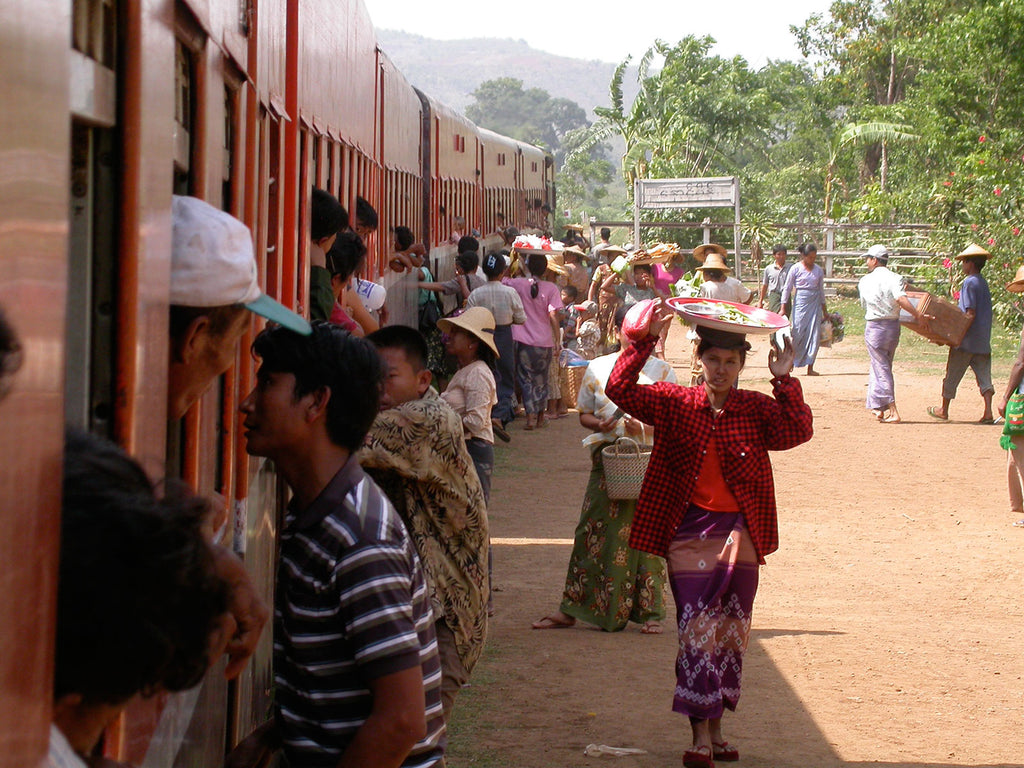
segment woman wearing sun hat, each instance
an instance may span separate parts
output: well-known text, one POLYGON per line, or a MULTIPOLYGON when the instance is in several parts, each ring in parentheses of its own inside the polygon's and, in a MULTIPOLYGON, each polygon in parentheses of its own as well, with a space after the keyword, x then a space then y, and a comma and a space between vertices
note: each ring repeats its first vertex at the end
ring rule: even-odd
POLYGON ((667 558, 671 590, 677 606, 679 637, 673 710, 690 717, 693 743, 683 756, 685 768, 711 768, 714 760, 736 761, 740 754, 722 735, 721 719, 725 709, 735 710, 740 691, 742 659, 748 640, 752 604, 757 589, 759 566, 778 546, 777 513, 769 450, 785 450, 806 442, 812 435, 812 416, 798 381, 790 375, 795 354, 788 338, 784 349, 768 352, 774 397, 735 387, 750 347, 744 335, 697 327, 701 338, 698 352, 704 371, 704 383, 689 388, 663 382, 643 386, 637 380, 664 324, 671 322, 673 311, 663 304, 653 315, 647 333, 619 356, 606 387, 607 396, 626 412, 654 428, 657 437, 637 504, 629 541, 630 547, 667 558))
POLYGON ((491 474, 494 458, 494 434, 490 411, 497 402, 495 381, 493 372, 498 353, 495 341, 495 322, 490 310, 476 306, 467 309, 459 316, 438 320, 438 328, 447 335, 446 352, 455 358, 458 368, 441 396, 462 419, 467 448, 472 458, 484 491, 485 499, 489 499, 491 474))

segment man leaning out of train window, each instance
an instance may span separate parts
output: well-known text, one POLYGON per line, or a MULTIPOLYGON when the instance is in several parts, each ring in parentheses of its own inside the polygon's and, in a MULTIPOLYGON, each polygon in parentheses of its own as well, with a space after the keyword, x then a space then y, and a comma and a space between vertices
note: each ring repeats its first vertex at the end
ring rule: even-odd
POLYGON ((310 319, 315 320, 328 320, 334 307, 335 299, 331 286, 331 276, 326 267, 326 255, 330 250, 339 231, 348 229, 349 219, 347 211, 333 195, 319 188, 313 188, 311 196, 310 290, 310 319))
POLYGON ((83 432, 68 432, 65 445, 54 679, 54 704, 47 767, 74 768, 110 766, 112 762, 94 754, 104 730, 134 697, 187 689, 197 685, 212 662, 222 654, 235 629, 227 607, 231 586, 218 575, 215 553, 201 530, 207 504, 182 486, 170 487, 160 499, 144 470, 113 443, 83 432))
MULTIPOLYGON (((172 203, 172 257, 170 288, 170 348, 168 398, 168 417, 179 420, 236 358, 240 338, 250 326, 253 312, 305 336, 312 332, 308 322, 260 291, 251 233, 241 221, 197 198, 174 196, 172 203)), ((242 562, 228 548, 213 546, 219 575, 230 584, 229 607, 238 628, 227 649, 229 658, 225 673, 229 679, 238 675, 253 652, 270 613, 257 592, 242 562)))

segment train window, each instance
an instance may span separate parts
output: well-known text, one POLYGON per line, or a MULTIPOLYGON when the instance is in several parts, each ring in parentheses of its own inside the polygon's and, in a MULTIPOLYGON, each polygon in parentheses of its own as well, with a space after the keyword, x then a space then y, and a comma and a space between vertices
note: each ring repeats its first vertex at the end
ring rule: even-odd
POLYGON ((114 309, 117 272, 116 226, 117 194, 115 159, 117 155, 114 130, 88 126, 76 121, 72 125, 71 136, 70 221, 68 254, 70 275, 76 289, 67 292, 65 399, 65 416, 67 423, 112 438, 115 361, 114 309))
POLYGON ((174 127, 174 147, 175 193, 180 194, 189 194, 191 190, 189 180, 192 150, 192 137, 194 125, 194 97, 195 65, 193 53, 181 40, 175 40, 175 104, 174 127))
POLYGON ((113 0, 72 0, 72 47, 88 58, 111 70, 116 69, 117 47, 117 9, 113 0))
POLYGON ((234 156, 237 134, 238 90, 229 86, 225 86, 224 103, 224 121, 222 155, 222 208, 229 212, 234 211, 234 156))
POLYGON ((532 162, 531 167, 532 172, 537 172, 538 168, 538 166, 537 162, 532 162))

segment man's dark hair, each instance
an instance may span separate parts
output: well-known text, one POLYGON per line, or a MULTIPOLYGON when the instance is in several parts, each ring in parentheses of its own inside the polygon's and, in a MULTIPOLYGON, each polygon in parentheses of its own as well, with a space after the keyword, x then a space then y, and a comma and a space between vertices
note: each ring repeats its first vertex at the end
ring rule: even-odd
POLYGON ((602 227, 600 231, 600 237, 604 240, 609 240, 611 235, 611 230, 607 227, 602 227))
POLYGON ((479 255, 474 251, 460 252, 455 259, 455 264, 465 273, 469 273, 478 268, 479 264, 479 255))
POLYGON ((0 308, 0 399, 6 396, 12 383, 12 378, 21 366, 23 359, 23 352, 21 344, 13 327, 8 321, 1 306, 0 308))
POLYGON ((379 409, 380 387, 383 377, 381 360, 373 344, 329 323, 319 321, 312 323, 312 335, 302 336, 279 326, 269 327, 259 334, 252 345, 253 355, 261 360, 260 370, 272 373, 287 373, 295 376, 294 398, 298 399, 325 387, 332 393, 327 406, 326 427, 331 441, 354 452, 360 447, 379 409))
POLYGON ((782 244, 777 244, 773 246, 772 251, 773 255, 781 252, 786 253, 788 248, 782 244))
POLYGON ((472 252, 477 253, 480 247, 478 239, 470 235, 465 235, 460 238, 458 242, 458 253, 472 252))
POLYGON ((817 247, 815 243, 810 241, 802 243, 798 246, 798 251, 800 254, 805 256, 812 252, 817 253, 817 247))
POLYGON ((400 349, 405 355, 412 368, 418 373, 426 368, 429 354, 427 344, 422 334, 415 328, 399 325, 384 326, 384 327, 366 336, 367 340, 373 343, 377 349, 400 349))
POLYGON ((161 500, 141 466, 114 444, 86 432, 68 431, 65 441, 54 687, 55 697, 77 693, 89 704, 120 704, 137 694, 150 695, 163 689, 175 692, 198 684, 209 665, 209 639, 217 618, 226 611, 228 587, 215 571, 214 556, 200 528, 208 504, 182 488, 175 487, 161 500))
POLYGON ((971 257, 966 257, 963 261, 968 261, 975 265, 976 268, 979 273, 982 271, 987 261, 986 257, 978 256, 973 256, 971 257))
POLYGON ((411 247, 415 241, 415 237, 411 229, 405 226, 395 226, 395 238, 400 250, 404 251, 411 247))
POLYGON ((311 196, 311 237, 312 241, 318 241, 336 234, 349 226, 349 219, 347 211, 335 197, 324 190, 314 187, 311 196))
POLYGON ((374 208, 367 200, 360 196, 356 200, 356 223, 372 230, 376 230, 378 226, 378 215, 374 208))
POLYGON ((573 285, 569 284, 561 288, 561 291, 567 294, 571 300, 575 301, 578 297, 578 289, 573 285))
POLYGON ((361 238, 350 229, 339 233, 334 243, 326 256, 326 267, 332 276, 336 276, 343 281, 347 280, 362 267, 367 253, 367 247, 361 238))

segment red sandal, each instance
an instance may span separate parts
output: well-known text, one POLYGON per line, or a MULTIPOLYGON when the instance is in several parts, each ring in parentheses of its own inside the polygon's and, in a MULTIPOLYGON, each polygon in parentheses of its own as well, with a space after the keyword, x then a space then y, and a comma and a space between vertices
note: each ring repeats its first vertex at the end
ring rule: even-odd
POLYGON ((714 768, 714 763, 712 759, 712 749, 707 746, 696 746, 684 751, 683 764, 684 768, 714 768))
POLYGON ((722 742, 713 742, 713 759, 723 762, 735 762, 739 760, 739 753, 737 749, 726 741, 722 742))

